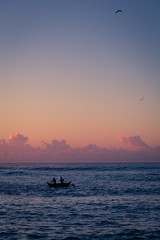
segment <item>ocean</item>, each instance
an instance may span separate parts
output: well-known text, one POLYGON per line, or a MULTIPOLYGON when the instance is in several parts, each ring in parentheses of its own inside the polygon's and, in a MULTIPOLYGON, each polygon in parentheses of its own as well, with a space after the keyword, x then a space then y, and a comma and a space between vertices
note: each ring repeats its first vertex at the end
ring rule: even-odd
POLYGON ((118 240, 149 239, 160 240, 160 164, 100 164, 95 164, 0 164, 0 240, 29 240, 33 239, 58 240, 80 239, 84 240, 105 239, 111 240, 118 239, 118 240), (58 182, 61 175, 65 181, 72 181, 73 185, 65 188, 52 188, 47 185, 47 181, 50 181, 54 176, 58 182))

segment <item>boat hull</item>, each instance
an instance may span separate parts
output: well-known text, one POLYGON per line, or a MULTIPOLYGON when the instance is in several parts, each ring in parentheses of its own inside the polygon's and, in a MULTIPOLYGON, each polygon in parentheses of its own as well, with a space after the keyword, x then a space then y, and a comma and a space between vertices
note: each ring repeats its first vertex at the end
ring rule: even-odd
POLYGON ((64 184, 60 183, 56 183, 56 184, 51 182, 47 182, 48 186, 51 187, 57 188, 62 187, 67 187, 71 184, 71 180, 70 182, 62 183, 64 184))

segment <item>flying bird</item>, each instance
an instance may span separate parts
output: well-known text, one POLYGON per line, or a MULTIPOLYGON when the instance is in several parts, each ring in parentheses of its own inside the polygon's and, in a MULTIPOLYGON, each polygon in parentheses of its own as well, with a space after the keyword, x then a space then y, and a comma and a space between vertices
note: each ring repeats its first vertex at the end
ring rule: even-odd
POLYGON ((123 11, 119 9, 119 10, 116 11, 115 14, 119 13, 123 13, 123 11))
POLYGON ((143 96, 140 100, 139 98, 139 102, 143 101, 144 99, 144 98, 143 96))

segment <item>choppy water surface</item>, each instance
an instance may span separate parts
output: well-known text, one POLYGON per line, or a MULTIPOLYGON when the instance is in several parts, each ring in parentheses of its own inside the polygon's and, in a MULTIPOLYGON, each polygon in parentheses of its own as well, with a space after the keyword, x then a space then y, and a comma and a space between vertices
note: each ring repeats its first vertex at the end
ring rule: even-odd
POLYGON ((0 239, 22 240, 39 239, 51 240, 70 239, 112 239, 160 239, 160 164, 0 164, 0 239), (71 181, 76 185, 61 189, 49 188, 46 182, 52 179, 54 175, 58 181, 60 176, 64 177, 66 181, 71 181))

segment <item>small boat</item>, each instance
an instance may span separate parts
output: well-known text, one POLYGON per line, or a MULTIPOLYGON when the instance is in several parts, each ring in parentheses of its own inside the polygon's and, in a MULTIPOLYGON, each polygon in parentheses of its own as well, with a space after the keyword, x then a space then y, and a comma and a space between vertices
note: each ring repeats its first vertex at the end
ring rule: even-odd
POLYGON ((70 182, 62 183, 57 183, 55 184, 52 180, 51 182, 47 182, 48 186, 51 187, 56 187, 54 188, 63 187, 67 187, 71 184, 71 180, 70 182))

